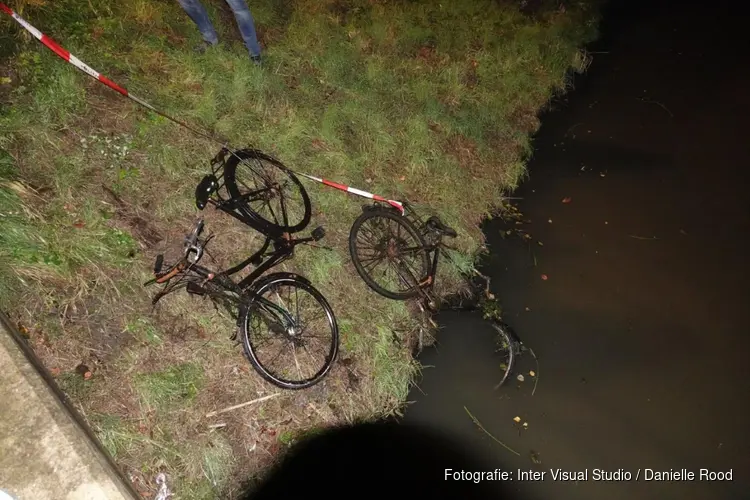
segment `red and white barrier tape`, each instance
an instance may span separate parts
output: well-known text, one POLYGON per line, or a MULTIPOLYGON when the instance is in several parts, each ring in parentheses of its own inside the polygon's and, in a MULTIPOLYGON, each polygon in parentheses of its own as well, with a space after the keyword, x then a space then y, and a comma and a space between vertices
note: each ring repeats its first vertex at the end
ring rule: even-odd
POLYGON ((381 196, 361 190, 348 186, 336 183, 335 182, 302 173, 297 174, 325 185, 331 187, 353 194, 366 198, 372 199, 376 201, 387 203, 400 211, 403 216, 404 210, 403 203, 393 200, 387 199, 381 196))
MULTIPOLYGON (((4 3, 0 2, 0 9, 9 15, 37 39, 60 57, 85 73, 124 96, 198 135, 213 141, 227 148, 233 154, 237 154, 224 143, 208 133, 200 131, 177 119, 159 110, 147 102, 131 93, 125 88, 119 85, 86 64, 26 21, 4 3)), ((390 200, 378 195, 303 173, 295 172, 303 177, 346 192, 377 201, 386 203, 399 210, 402 215, 404 211, 403 203, 394 200, 390 200)))
POLYGON ((198 135, 224 145, 221 141, 207 133, 196 129, 181 121, 161 111, 142 99, 131 93, 125 88, 117 84, 92 68, 72 54, 49 37, 44 34, 21 17, 6 5, 0 2, 0 10, 11 16, 15 20, 31 34, 61 58, 85 73, 124 96, 130 99, 144 107, 160 115, 198 135))

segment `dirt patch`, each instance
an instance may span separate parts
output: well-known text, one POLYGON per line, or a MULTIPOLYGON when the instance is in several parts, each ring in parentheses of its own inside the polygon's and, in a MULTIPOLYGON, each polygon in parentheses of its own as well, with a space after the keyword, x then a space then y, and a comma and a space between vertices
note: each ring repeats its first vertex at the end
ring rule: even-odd
POLYGON ((479 79, 477 71, 478 63, 476 60, 472 59, 469 63, 468 67, 464 74, 463 79, 463 84, 467 86, 467 88, 472 89, 479 84, 479 79))
POLYGON ((448 155, 454 157, 461 167, 475 177, 480 176, 483 170, 479 155, 477 151, 477 145, 475 142, 461 134, 453 134, 447 138, 443 146, 443 152, 448 155))
POLYGON ((423 66, 430 68, 436 68, 446 64, 449 60, 449 56, 438 52, 434 43, 428 42, 417 49, 414 58, 423 66))
POLYGON ((517 107, 510 115, 508 119, 511 126, 523 133, 529 134, 534 132, 540 127, 540 122, 534 109, 521 107, 517 107))
POLYGON ((93 132, 113 134, 121 133, 132 130, 136 120, 136 104, 105 86, 97 82, 91 81, 86 85, 87 97, 87 105, 93 112, 87 113, 74 123, 71 129, 76 131, 79 136, 84 135, 89 132, 93 132))
POLYGON ((102 189, 109 199, 114 208, 116 221, 120 224, 125 226, 125 229, 135 236, 143 248, 149 249, 164 239, 161 232, 152 221, 147 220, 145 211, 132 204, 125 201, 111 189, 106 186, 102 185, 102 189))

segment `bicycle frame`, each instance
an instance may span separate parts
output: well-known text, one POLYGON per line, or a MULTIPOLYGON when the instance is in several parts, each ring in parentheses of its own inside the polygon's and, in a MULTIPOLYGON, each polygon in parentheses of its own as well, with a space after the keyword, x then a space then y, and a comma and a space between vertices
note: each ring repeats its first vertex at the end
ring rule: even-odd
POLYGON ((252 264, 258 266, 249 275, 236 284, 242 292, 246 292, 250 287, 263 273, 288 259, 292 256, 294 246, 288 238, 284 238, 274 239, 267 236, 265 241, 261 248, 249 257, 236 265, 218 274, 227 277, 231 276, 243 270, 252 264), (275 249, 269 255, 267 252, 272 243, 275 249))
MULTIPOLYGON (((295 322, 284 309, 254 292, 251 286, 264 272, 289 258, 293 251, 293 245, 289 243, 283 244, 276 248, 262 264, 240 282, 233 281, 230 277, 248 266, 253 259, 261 258, 270 245, 270 237, 260 250, 241 263, 225 271, 216 272, 197 264, 188 264, 184 271, 194 273, 208 282, 212 282, 224 290, 237 294, 239 299, 222 294, 222 299, 231 301, 238 306, 255 304, 257 303, 282 315, 290 325, 295 322)), ((185 287, 189 293, 195 293, 201 295, 207 294, 213 299, 215 294, 210 293, 202 285, 195 285, 199 288, 191 290, 190 285, 196 283, 188 282, 185 287)), ((154 303, 165 295, 176 290, 174 288, 165 293, 161 293, 155 297, 154 303)))

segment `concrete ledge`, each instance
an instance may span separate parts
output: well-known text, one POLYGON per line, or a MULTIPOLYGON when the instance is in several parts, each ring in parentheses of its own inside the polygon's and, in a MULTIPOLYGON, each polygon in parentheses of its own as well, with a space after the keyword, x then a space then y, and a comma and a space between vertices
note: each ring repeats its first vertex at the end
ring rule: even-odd
POLYGON ((54 383, 5 316, 0 312, 0 492, 4 491, 17 500, 134 500, 139 498, 131 486, 121 475, 94 436, 71 407, 65 403, 54 383))

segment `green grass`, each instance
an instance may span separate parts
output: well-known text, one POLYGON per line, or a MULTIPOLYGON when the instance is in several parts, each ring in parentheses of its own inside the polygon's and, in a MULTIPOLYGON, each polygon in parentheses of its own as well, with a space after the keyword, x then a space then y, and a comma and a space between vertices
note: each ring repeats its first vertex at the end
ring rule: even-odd
POLYGON ((159 411, 164 412, 175 406, 187 404, 194 400, 202 384, 203 372, 201 366, 193 363, 185 363, 173 366, 157 372, 140 374, 136 377, 135 386, 144 404, 159 411))
MULTIPOLYGON (((0 263, 0 307, 31 331, 31 341, 48 365, 61 369, 58 381, 82 407, 119 463, 148 483, 156 470, 168 470, 179 498, 216 498, 233 494, 242 480, 260 475, 286 445, 311 429, 382 416, 398 411, 420 366, 410 357, 415 338, 428 337, 422 319, 405 304, 375 295, 355 274, 346 248, 349 228, 364 201, 319 185, 305 183, 314 205, 313 226, 325 225, 327 249, 303 248, 282 269, 306 275, 327 298, 337 314, 347 366, 337 366, 323 385, 207 420, 207 412, 247 401, 276 390, 255 376, 240 351, 227 340, 235 324, 199 298, 178 295, 151 309, 151 290, 143 288, 156 253, 178 247, 180 235, 198 215, 192 195, 218 147, 119 96, 63 62, 5 17, 0 19, 0 263), (142 222, 167 238, 154 245, 144 239, 142 222), (93 368, 93 379, 84 382, 73 370, 80 361, 93 368), (105 187, 118 194, 124 207, 107 194, 105 187)), ((256 1, 251 6, 264 48, 264 68, 251 65, 224 2, 206 2, 223 41, 202 56, 189 50, 201 37, 177 3, 142 0, 102 3, 75 0, 15 2, 23 16, 91 66, 166 111, 229 140, 234 146, 256 145, 293 168, 429 208, 459 231, 452 263, 444 259, 438 279, 439 290, 447 294, 461 286, 461 271, 470 270, 484 242, 478 222, 497 211, 502 196, 522 182, 539 111, 551 97, 568 89, 572 72, 584 70, 588 61, 579 48, 596 34, 596 1, 583 1, 560 11, 550 7, 531 17, 518 12, 515 2, 373 2, 361 0, 256 1)), ((246 256, 258 239, 226 216, 205 212, 209 229, 217 233, 213 251, 224 266, 246 256)))

